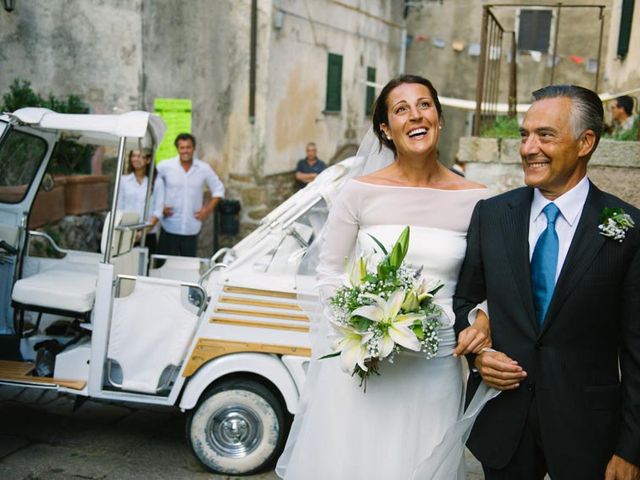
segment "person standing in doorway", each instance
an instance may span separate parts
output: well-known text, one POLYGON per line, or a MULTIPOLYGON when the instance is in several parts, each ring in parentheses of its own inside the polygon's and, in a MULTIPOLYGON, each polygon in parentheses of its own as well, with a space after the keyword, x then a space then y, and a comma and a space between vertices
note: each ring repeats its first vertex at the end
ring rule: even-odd
POLYGON ((304 188, 309 183, 315 180, 318 174, 327 168, 326 164, 317 157, 317 148, 315 143, 309 142, 306 146, 306 157, 298 161, 295 174, 295 178, 298 189, 304 188))
POLYGON ((225 191, 224 186, 210 165, 194 157, 196 141, 192 135, 187 133, 180 133, 174 143, 178 152, 178 156, 162 162, 158 166, 158 178, 162 181, 164 189, 164 198, 158 252, 162 254, 186 256, 196 256, 197 244, 197 239, 205 219, 212 214, 216 206, 224 196, 225 191), (203 189, 206 185, 211 194, 211 199, 205 206, 203 200, 203 189))

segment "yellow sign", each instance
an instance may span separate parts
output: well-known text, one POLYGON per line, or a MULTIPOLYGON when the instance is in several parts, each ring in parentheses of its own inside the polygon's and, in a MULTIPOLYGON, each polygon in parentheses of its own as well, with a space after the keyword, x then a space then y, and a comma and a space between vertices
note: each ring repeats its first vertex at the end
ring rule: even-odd
POLYGON ((156 98, 154 102, 154 111, 162 118, 166 125, 167 129, 163 139, 156 153, 156 163, 176 156, 177 152, 174 143, 176 137, 181 133, 191 133, 192 121, 192 103, 191 99, 156 98))

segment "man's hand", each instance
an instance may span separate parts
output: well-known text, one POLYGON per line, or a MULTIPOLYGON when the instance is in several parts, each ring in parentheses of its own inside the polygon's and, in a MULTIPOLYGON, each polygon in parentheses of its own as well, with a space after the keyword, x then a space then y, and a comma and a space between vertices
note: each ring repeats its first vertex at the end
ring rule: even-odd
POLYGON ((198 210, 195 214, 195 218, 200 221, 203 222, 205 221, 207 217, 211 214, 211 210, 207 207, 206 206, 198 210))
POLYGON ((517 388, 522 380, 528 375, 517 362, 501 352, 491 351, 485 351, 477 355, 475 361, 475 365, 486 384, 500 390, 511 390, 517 388))
POLYGON ((614 454, 608 464, 605 473, 604 480, 640 480, 640 468, 637 466, 629 462, 614 454))
POLYGON ((173 209, 171 206, 167 205, 166 204, 163 208, 163 216, 165 217, 169 217, 173 215, 173 209))
POLYGON ((480 353, 483 349, 492 347, 490 331, 490 323, 488 318, 484 312, 479 309, 474 324, 460 332, 457 345, 453 352, 453 356, 465 355, 471 353, 480 353))

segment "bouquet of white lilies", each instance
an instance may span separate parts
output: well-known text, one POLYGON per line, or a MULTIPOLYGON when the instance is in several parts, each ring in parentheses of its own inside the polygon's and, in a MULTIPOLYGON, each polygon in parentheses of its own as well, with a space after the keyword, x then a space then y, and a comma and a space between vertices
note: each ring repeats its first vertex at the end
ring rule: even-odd
POLYGON ((439 318, 442 310, 433 300, 434 295, 444 285, 438 281, 429 282, 422 276, 422 267, 418 268, 403 263, 409 244, 409 227, 405 227, 389 253, 375 237, 371 237, 383 252, 384 258, 373 268, 370 255, 356 259, 348 267, 349 279, 346 285, 339 287, 329 301, 330 321, 336 333, 332 353, 321 358, 340 356, 342 368, 345 372, 358 375, 365 390, 368 377, 372 374, 379 374, 378 366, 381 360, 393 361, 393 356, 404 349, 423 353, 428 358, 435 356, 439 346, 437 331, 440 325, 439 318))

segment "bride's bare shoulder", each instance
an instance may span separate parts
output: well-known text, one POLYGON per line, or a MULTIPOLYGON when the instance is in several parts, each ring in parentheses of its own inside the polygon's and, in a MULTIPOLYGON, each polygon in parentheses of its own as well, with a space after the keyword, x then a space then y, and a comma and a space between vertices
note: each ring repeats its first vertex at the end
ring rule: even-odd
POLYGON ((481 183, 468 180, 463 178, 461 182, 457 185, 459 185, 459 189, 485 189, 488 187, 487 186, 481 183))
POLYGON ((457 190, 487 189, 486 185, 482 184, 478 182, 472 181, 448 169, 447 173, 447 177, 451 185, 451 189, 457 190))

